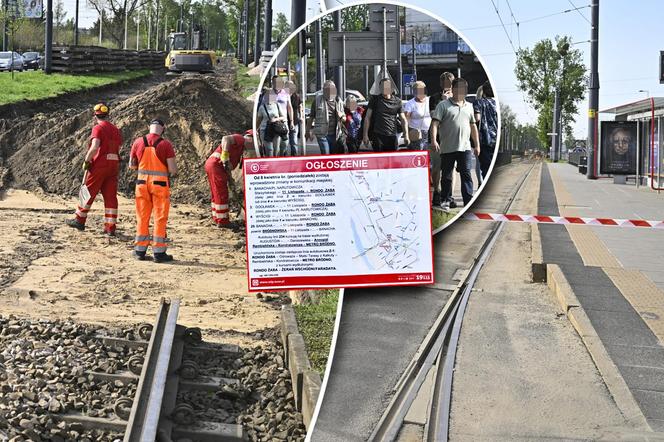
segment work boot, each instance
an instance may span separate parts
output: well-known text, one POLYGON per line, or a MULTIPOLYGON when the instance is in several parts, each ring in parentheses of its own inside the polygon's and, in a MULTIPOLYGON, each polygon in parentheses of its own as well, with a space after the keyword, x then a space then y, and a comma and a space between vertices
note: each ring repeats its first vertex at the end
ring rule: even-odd
POLYGON ((104 236, 105 235, 113 237, 117 235, 116 234, 115 231, 105 230, 103 232, 104 236))
POLYGON ((449 208, 452 209, 457 208, 458 206, 456 202, 453 199, 449 201, 449 208))
POLYGON ((164 252, 160 253, 154 253, 154 255, 153 259, 155 263, 164 263, 168 262, 173 261, 173 256, 168 254, 164 252))
POLYGON ((220 228, 227 228, 231 227, 231 223, 227 222, 225 223, 217 223, 217 227, 220 228))
POLYGON ((142 261, 146 260, 146 252, 144 251, 137 251, 135 250, 132 254, 133 257, 137 260, 142 261))
POLYGON ((80 231, 84 231, 85 229, 85 224, 83 224, 79 222, 75 219, 70 219, 66 221, 66 224, 71 227, 79 230, 80 231))

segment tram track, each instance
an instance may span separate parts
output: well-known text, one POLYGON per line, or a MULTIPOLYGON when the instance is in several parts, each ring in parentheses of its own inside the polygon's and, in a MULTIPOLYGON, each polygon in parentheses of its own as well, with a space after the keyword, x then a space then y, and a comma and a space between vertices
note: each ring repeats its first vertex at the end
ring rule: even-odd
MULTIPOLYGON (((434 378, 433 387, 428 403, 426 423, 423 434, 423 441, 441 441, 448 440, 453 377, 457 346, 466 307, 475 283, 485 263, 492 253, 494 246, 504 227, 504 223, 500 222, 493 226, 468 270, 454 290, 395 387, 392 399, 369 437, 369 441, 390 441, 397 440, 406 416, 417 397, 432 369, 434 378)), ((514 186, 504 205, 502 213, 507 213, 538 163, 534 160, 514 186)))

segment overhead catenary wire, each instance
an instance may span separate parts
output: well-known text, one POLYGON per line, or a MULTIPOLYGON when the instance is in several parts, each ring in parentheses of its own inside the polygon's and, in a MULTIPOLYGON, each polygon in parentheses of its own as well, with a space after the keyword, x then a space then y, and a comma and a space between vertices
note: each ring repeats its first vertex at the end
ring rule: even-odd
POLYGON ((580 16, 589 24, 591 24, 590 20, 578 9, 572 0, 568 0, 568 1, 572 7, 576 9, 580 16))

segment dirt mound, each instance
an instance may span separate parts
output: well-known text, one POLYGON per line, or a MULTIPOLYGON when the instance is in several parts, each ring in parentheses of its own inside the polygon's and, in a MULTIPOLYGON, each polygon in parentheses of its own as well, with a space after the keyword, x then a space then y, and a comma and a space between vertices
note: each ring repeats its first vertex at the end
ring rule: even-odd
MULTIPOLYGON (((120 176, 119 191, 128 195, 133 194, 135 173, 127 168, 130 146, 134 139, 145 134, 150 119, 158 116, 164 119, 167 125, 165 137, 171 140, 176 150, 180 176, 173 185, 173 200, 177 202, 208 202, 209 190, 203 166, 210 147, 216 146, 224 135, 243 131, 251 127, 251 105, 234 90, 234 85, 228 76, 207 75, 203 76, 185 76, 158 85, 113 104, 111 111, 111 121, 119 127, 125 141, 120 152, 122 158, 120 176)), ((16 122, 12 130, 0 131, 0 142, 5 164, 0 164, 6 176, 1 185, 67 195, 77 195, 82 175, 81 166, 93 121, 89 109, 72 115, 64 109, 61 113, 39 114, 28 120, 16 122)))

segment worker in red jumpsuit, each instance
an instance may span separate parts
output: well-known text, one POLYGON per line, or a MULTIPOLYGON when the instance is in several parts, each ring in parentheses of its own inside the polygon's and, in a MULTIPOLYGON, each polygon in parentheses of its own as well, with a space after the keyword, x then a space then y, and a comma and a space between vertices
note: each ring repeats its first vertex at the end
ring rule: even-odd
POLYGON ((166 233, 168 217, 170 208, 170 196, 171 180, 177 176, 177 168, 174 149, 171 143, 162 136, 166 126, 161 118, 150 121, 149 134, 136 139, 132 145, 130 156, 130 168, 138 171, 135 191, 137 220, 134 253, 134 257, 139 260, 145 260, 147 248, 152 247, 154 263, 162 263, 172 261, 174 257, 166 253, 169 240, 166 233), (152 217, 154 223, 151 236, 150 233, 150 221, 152 217))
POLYGON ((101 191, 103 197, 105 209, 104 222, 104 234, 115 235, 118 210, 117 190, 119 165, 119 150, 123 141, 120 130, 108 120, 109 107, 104 103, 100 103, 94 106, 94 112, 95 126, 93 127, 88 148, 83 165, 83 171, 87 174, 84 183, 87 187, 91 198, 82 206, 80 200, 74 218, 67 221, 67 225, 82 231, 85 227, 88 213, 97 195, 101 191))
POLYGON ((220 145, 213 149, 205 164, 205 168, 209 181, 211 196, 212 221, 219 227, 224 227, 229 225, 229 194, 228 183, 232 170, 238 166, 241 160, 244 150, 254 148, 253 139, 253 130, 247 130, 244 135, 236 134, 228 135, 223 137, 220 145))

